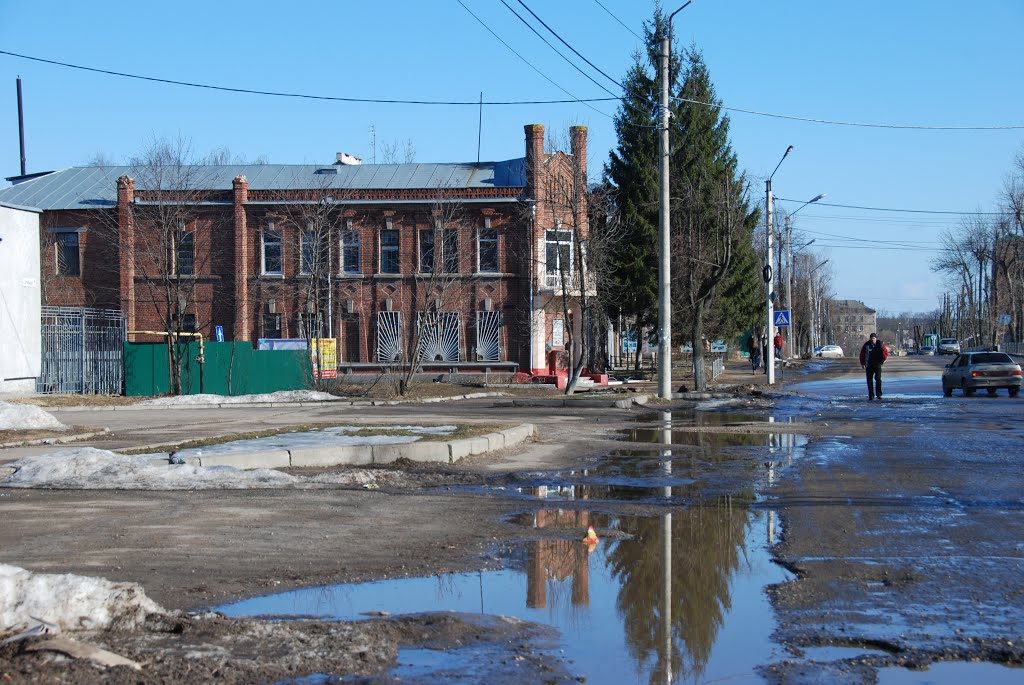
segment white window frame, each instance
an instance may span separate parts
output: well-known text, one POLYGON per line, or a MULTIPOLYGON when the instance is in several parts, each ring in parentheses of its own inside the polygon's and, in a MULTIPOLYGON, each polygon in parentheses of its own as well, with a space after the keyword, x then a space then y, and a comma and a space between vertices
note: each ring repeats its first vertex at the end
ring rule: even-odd
POLYGON ((477 236, 477 273, 501 273, 501 262, 499 249, 499 238, 497 228, 492 228, 490 217, 484 217, 484 223, 482 228, 478 229, 477 236), (484 242, 493 243, 494 261, 494 269, 484 269, 481 258, 484 242), (493 238, 484 239, 483 235, 485 231, 493 235, 493 238))
POLYGON ((284 264, 283 235, 276 228, 275 222, 268 222, 266 227, 261 232, 261 274, 272 276, 283 276, 284 270, 284 264), (279 250, 278 258, 280 265, 280 269, 275 271, 268 270, 267 265, 267 249, 268 243, 267 239, 268 233, 276 237, 276 241, 271 241, 277 243, 279 250))
POLYGON ((317 248, 316 233, 312 228, 308 227, 300 232, 299 241, 299 271, 300 275, 311 275, 317 258, 316 251, 317 248), (312 251, 307 258, 307 250, 311 245, 312 251))
POLYGON ((340 273, 345 275, 362 274, 362 267, 361 232, 353 228, 353 221, 347 220, 346 225, 341 237, 340 242, 339 256, 340 260, 340 273), (354 271, 346 268, 346 250, 353 247, 356 251, 356 262, 354 271), (354 238, 354 245, 345 242, 350 237, 354 238))

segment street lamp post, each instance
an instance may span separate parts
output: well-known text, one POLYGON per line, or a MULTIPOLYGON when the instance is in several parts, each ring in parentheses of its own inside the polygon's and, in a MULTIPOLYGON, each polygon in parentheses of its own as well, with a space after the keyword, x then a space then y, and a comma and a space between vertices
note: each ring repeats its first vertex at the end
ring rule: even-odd
POLYGON ((766 356, 770 355, 770 359, 765 359, 767 378, 767 383, 773 386, 775 378, 774 352, 772 347, 774 320, 774 275, 772 271, 773 253, 773 243, 772 238, 774 229, 772 215, 773 209, 772 178, 785 158, 792 152, 794 146, 790 145, 786 150, 776 167, 766 181, 766 258, 763 275, 766 286, 766 334, 769 342, 766 351, 766 356))
POLYGON ((814 275, 816 271, 828 263, 831 259, 826 259, 808 272, 808 294, 809 312, 811 319, 811 353, 812 353, 819 339, 817 332, 817 327, 820 323, 820 319, 815 302, 813 282, 814 282, 814 275))
POLYGON ((669 160, 669 72, 671 32, 671 24, 673 17, 690 4, 692 0, 688 1, 669 15, 665 34, 661 37, 660 63, 659 68, 661 83, 660 101, 661 117, 659 150, 660 186, 659 219, 659 250, 658 314, 659 322, 658 351, 658 396, 669 401, 672 396, 671 325, 670 229, 669 182, 670 177, 669 160))
MULTIPOLYGON (((803 204, 787 216, 785 220, 786 232, 787 262, 786 304, 790 319, 790 324, 787 329, 787 344, 792 353, 793 348, 792 343, 792 331, 794 326, 793 317, 792 300, 793 278, 793 258, 791 224, 791 218, 797 213, 809 204, 814 203, 826 197, 826 193, 821 193, 803 204)), ((814 242, 813 238, 809 243, 805 244, 802 249, 814 242)))

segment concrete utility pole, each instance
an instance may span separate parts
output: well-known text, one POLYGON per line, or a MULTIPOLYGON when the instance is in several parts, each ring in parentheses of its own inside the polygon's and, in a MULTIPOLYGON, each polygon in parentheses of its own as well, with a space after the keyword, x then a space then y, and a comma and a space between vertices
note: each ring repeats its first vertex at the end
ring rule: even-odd
POLYGON ((792 239, 790 215, 785 217, 786 239, 786 308, 789 313, 790 320, 790 324, 786 329, 786 346, 789 351, 789 354, 793 354, 793 340, 792 331, 794 327, 793 322, 792 293, 794 268, 793 263, 792 239))
POLYGON ((766 181, 766 260, 763 275, 766 286, 766 333, 768 341, 766 352, 769 358, 765 360, 768 384, 773 386, 775 379, 775 370, 773 341, 774 335, 774 276, 772 267, 773 257, 773 208, 772 179, 781 164, 794 148, 790 145, 771 174, 766 181))
POLYGON ((669 111, 669 79, 671 39, 671 22, 675 16, 693 1, 689 0, 668 16, 666 33, 662 36, 659 65, 660 89, 660 107, 661 113, 659 151, 660 192, 659 205, 659 240, 658 323, 659 328, 658 343, 658 396, 663 399, 672 399, 671 327, 670 224, 669 111))

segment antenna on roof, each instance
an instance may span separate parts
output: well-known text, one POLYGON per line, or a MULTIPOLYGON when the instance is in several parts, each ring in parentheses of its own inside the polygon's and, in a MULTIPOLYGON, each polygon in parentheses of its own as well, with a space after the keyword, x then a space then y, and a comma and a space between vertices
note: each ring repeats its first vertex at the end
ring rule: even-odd
POLYGON ((483 97, 483 93, 481 90, 480 97, 479 117, 478 128, 478 146, 477 165, 481 164, 480 163, 480 151, 481 147, 482 125, 483 97))
POLYGON ((20 176, 26 176, 26 159, 25 148, 24 125, 22 95, 22 88, 20 75, 16 80, 18 118, 19 130, 20 152, 20 176))

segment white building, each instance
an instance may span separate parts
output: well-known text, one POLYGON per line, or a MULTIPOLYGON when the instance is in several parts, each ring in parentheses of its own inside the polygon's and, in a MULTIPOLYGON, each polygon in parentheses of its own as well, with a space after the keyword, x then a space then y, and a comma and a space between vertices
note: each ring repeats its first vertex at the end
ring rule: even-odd
POLYGON ((41 312, 39 210, 0 202, 0 392, 34 392, 41 365, 41 312))

